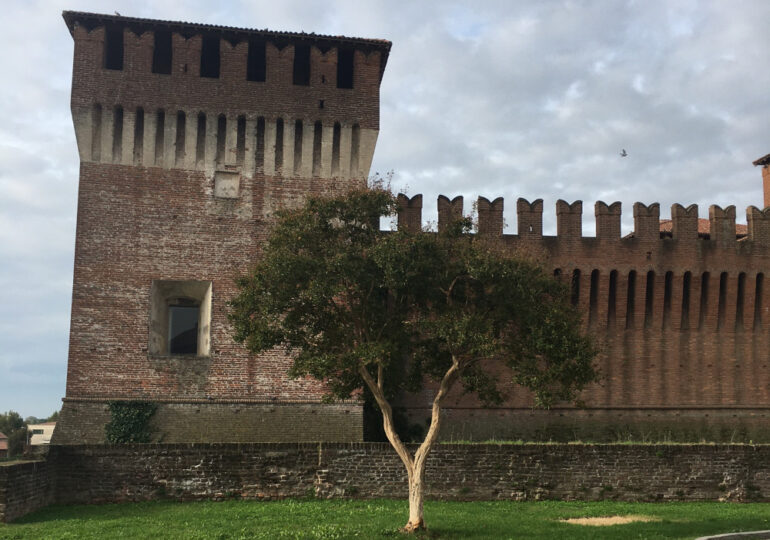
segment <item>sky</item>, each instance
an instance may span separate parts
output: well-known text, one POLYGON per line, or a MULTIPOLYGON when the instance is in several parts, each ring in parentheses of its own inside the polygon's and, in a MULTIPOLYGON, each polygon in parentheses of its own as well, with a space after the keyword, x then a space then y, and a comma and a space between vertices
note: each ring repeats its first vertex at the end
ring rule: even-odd
POLYGON ((23 416, 45 417, 60 408, 65 389, 79 165, 69 108, 73 42, 60 15, 64 9, 284 31, 300 31, 392 40, 393 46, 381 86, 381 129, 371 173, 392 174, 393 189, 424 196, 424 220, 436 220, 436 196, 465 196, 466 212, 478 196, 505 198, 506 233, 516 234, 515 200, 544 198, 544 232, 555 235, 555 202, 584 200, 583 235, 594 236, 593 205, 596 200, 623 202, 623 235, 631 231, 633 202, 660 202, 662 219, 669 217, 672 203, 698 204, 700 217, 707 217, 709 204, 736 205, 739 222, 745 223, 745 207, 762 205, 761 171, 751 163, 770 152, 770 30, 770 3, 765 0, 628 0, 453 1, 449 0, 332 0, 154 1, 10 0, 3 5, 4 27, 0 40, 0 291, 0 411, 16 410, 23 416))

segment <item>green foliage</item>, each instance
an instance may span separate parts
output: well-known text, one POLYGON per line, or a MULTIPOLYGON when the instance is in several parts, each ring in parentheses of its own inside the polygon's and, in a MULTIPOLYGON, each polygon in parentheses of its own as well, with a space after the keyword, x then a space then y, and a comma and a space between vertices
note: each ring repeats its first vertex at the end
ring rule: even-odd
POLYGON ((504 397, 496 386, 499 371, 494 364, 507 364, 516 382, 534 391, 539 405, 572 399, 581 388, 597 376, 591 364, 596 352, 590 341, 579 332, 579 315, 568 301, 567 290, 534 262, 516 257, 483 238, 469 234, 471 222, 464 218, 440 233, 379 232, 378 216, 394 214, 398 203, 390 192, 377 186, 330 198, 310 198, 303 208, 282 212, 260 259, 250 275, 239 280, 240 293, 230 304, 235 339, 255 353, 282 346, 294 355, 290 375, 309 376, 325 381, 334 397, 345 398, 362 386, 360 370, 363 366, 375 378, 380 371, 386 394, 391 397, 401 390, 417 390, 426 379, 439 380, 454 363, 459 369, 459 379, 465 390, 477 394, 484 402, 500 402, 504 397))
MULTIPOLYGON (((181 539, 319 539, 323 538, 366 539, 397 539, 405 537, 398 530, 406 516, 403 501, 395 500, 311 500, 194 502, 182 503, 175 501, 90 505, 51 506, 10 524, 0 523, 0 538, 27 539, 51 538, 64 539, 144 538, 181 539)), ((770 518, 766 503, 729 504, 721 503, 647 503, 560 501, 516 502, 507 501, 467 502, 426 501, 426 510, 432 517, 430 531, 417 534, 416 538, 479 540, 510 538, 545 539, 681 539, 739 531, 770 529, 770 518), (658 520, 603 527, 582 526, 561 522, 564 518, 607 516, 615 515, 644 515, 658 520)))
POLYGON ((8 411, 5 413, 0 414, 0 431, 8 437, 8 457, 17 456, 22 454, 26 443, 27 433, 26 425, 20 414, 15 411, 8 411))
POLYGON ((104 428, 107 442, 120 444, 133 443, 149 443, 151 438, 150 420, 157 408, 157 404, 151 402, 133 401, 111 401, 108 405, 111 415, 111 419, 104 428))

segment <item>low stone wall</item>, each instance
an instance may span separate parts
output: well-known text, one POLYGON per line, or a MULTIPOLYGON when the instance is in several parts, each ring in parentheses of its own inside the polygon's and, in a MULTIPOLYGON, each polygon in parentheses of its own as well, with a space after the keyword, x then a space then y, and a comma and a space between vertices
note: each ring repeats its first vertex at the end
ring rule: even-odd
MULTIPOLYGON (((194 444, 98 445, 51 446, 47 462, 0 467, 0 504, 4 504, 4 520, 10 520, 49 503, 101 503, 170 498, 180 500, 242 498, 263 500, 290 497, 406 498, 407 488, 405 469, 388 443, 250 443, 194 444)), ((427 462, 427 497, 446 500, 536 500, 540 499, 654 501, 770 501, 770 445, 722 445, 440 444, 435 447, 427 462)))
POLYGON ((0 463, 0 522, 9 522, 31 512, 51 504, 55 497, 54 482, 51 464, 45 461, 33 461, 35 462, 7 463, 0 463))
MULTIPOLYGON (((203 499, 236 497, 261 499, 304 496, 369 498, 374 497, 406 497, 407 489, 405 469, 389 445, 374 443, 194 444, 107 446, 53 446, 51 456, 57 467, 57 501, 62 503, 127 501, 168 497, 176 499, 203 499)), ((696 501, 723 500, 770 500, 770 445, 572 445, 546 444, 500 445, 437 444, 427 463, 427 496, 447 500, 515 500, 540 499, 587 500, 613 499, 635 501, 682 500, 696 501)))

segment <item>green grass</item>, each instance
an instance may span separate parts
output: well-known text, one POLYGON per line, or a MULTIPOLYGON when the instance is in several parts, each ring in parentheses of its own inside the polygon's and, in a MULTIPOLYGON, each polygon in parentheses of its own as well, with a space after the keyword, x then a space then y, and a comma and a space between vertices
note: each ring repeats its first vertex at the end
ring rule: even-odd
MULTIPOLYGON (((288 500, 275 502, 238 501, 178 503, 165 501, 123 504, 49 507, 7 525, 0 524, 0 539, 101 539, 136 538, 205 539, 282 539, 405 538, 398 530, 407 520, 406 501, 386 500, 357 501, 339 500, 288 500)), ((568 502, 546 501, 542 502, 427 502, 425 508, 426 521, 430 530, 423 538, 458 539, 665 539, 672 538, 691 539, 704 535, 737 531, 770 529, 770 504, 700 503, 670 503, 568 502), (573 517, 624 515, 650 515, 661 521, 599 527, 593 527, 560 523, 560 519, 573 517)))

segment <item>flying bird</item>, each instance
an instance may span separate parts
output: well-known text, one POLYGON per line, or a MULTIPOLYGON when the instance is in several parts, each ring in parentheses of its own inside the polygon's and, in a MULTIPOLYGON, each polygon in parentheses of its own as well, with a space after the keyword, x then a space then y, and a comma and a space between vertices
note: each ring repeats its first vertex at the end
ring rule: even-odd
POLYGON ((628 154, 627 153, 625 149, 622 149, 620 153, 620 156, 623 157, 627 157, 628 154))

